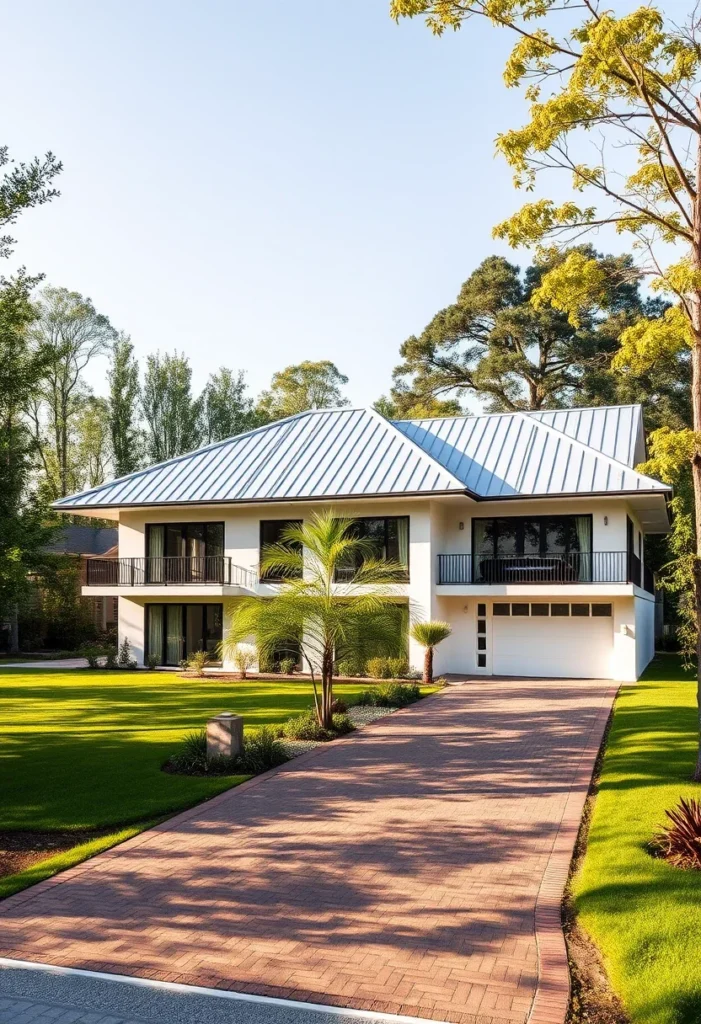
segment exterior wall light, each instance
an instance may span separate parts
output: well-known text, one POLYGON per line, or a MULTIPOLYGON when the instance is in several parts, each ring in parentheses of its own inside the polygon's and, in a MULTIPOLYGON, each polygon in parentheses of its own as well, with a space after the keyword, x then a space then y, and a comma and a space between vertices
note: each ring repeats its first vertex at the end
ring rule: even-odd
POLYGON ((464 530, 464 522, 460 521, 462 522, 459 522, 459 530, 464 530))

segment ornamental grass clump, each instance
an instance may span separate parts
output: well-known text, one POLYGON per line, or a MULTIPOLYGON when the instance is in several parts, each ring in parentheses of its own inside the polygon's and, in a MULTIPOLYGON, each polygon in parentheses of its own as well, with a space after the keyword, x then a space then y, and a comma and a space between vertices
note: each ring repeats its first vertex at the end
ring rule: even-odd
POLYGON ((166 763, 164 768, 168 771, 180 774, 202 775, 206 774, 219 775, 256 775, 285 763, 288 757, 274 730, 268 726, 264 726, 249 736, 245 736, 243 753, 235 758, 220 757, 207 759, 207 736, 204 728, 186 735, 179 748, 166 763))
POLYGON ((654 837, 652 847, 655 853, 680 868, 701 870, 701 800, 681 798, 678 807, 665 812, 669 822, 654 837))

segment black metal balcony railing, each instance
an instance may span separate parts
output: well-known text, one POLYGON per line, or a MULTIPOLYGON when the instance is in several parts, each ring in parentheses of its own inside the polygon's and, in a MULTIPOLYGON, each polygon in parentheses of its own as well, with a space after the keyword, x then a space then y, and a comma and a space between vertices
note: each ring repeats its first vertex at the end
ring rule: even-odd
POLYGON ((639 558, 624 551, 611 552, 573 552, 566 554, 519 555, 513 554, 503 555, 456 554, 438 555, 438 583, 442 585, 460 584, 481 585, 516 583, 634 583, 654 594, 654 576, 647 566, 642 567, 639 558))
POLYGON ((165 557, 154 556, 110 559, 87 559, 86 581, 88 586, 133 586, 203 584, 236 585, 254 590, 257 579, 255 573, 233 564, 229 556, 165 557))

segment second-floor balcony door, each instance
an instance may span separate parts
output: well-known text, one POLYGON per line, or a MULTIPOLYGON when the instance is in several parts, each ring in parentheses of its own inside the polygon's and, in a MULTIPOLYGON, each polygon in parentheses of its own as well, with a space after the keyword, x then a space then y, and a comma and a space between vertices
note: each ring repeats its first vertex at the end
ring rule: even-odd
POLYGON ((224 581, 224 524, 220 522, 202 523, 148 524, 146 537, 147 577, 149 583, 156 584, 216 583, 224 581))

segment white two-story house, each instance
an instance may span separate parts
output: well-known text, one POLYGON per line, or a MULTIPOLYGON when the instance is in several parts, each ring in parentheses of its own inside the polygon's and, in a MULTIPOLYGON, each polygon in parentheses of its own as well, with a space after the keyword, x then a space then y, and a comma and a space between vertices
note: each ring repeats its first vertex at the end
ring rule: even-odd
MULTIPOLYGON (((396 592, 413 619, 442 619, 452 624, 452 636, 437 649, 436 671, 449 673, 636 680, 654 654, 654 582, 645 560, 645 536, 668 531, 668 487, 634 470, 645 458, 641 410, 635 406, 390 422, 372 409, 342 409, 307 412, 162 463, 56 502, 61 511, 117 521, 120 558, 90 560, 85 596, 118 596, 120 641, 126 636, 139 663, 150 657, 162 665, 176 665, 196 649, 215 651, 241 596, 273 594, 279 583, 260 578, 260 548, 278 538, 283 525, 325 507, 357 520, 379 554, 404 563, 408 575, 396 592)), ((422 652, 410 644, 411 666, 421 668, 422 652)))

